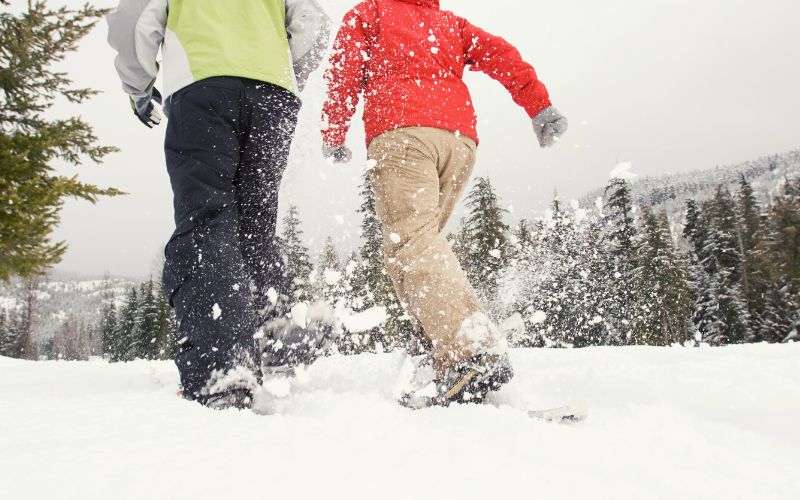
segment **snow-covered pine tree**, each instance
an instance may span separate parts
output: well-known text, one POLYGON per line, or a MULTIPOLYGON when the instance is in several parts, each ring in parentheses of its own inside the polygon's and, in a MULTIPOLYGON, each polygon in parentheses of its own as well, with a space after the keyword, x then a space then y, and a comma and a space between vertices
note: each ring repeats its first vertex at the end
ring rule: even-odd
POLYGON ((159 327, 158 323, 159 315, 158 305, 156 299, 153 279, 141 283, 138 295, 139 300, 136 317, 131 356, 135 359, 156 359, 158 355, 158 345, 159 327))
POLYGON ((176 336, 177 324, 174 310, 170 305, 162 286, 157 286, 155 292, 156 304, 158 313, 157 317, 156 340, 156 353, 157 359, 167 360, 174 359, 177 353, 178 347, 176 336))
POLYGON ((709 239, 707 219, 703 215, 701 209, 693 199, 687 200, 686 217, 683 235, 688 245, 688 264, 689 292, 694 305, 692 319, 695 334, 701 340, 707 337, 710 325, 713 320, 712 311, 714 306, 711 294, 711 278, 705 264, 708 258, 707 251, 707 243, 709 239))
POLYGON ((708 239, 703 250, 702 262, 709 276, 709 295, 711 303, 702 307, 711 313, 708 331, 704 333, 707 341, 714 344, 741 343, 747 339, 747 311, 741 289, 742 263, 737 232, 737 221, 736 204, 730 192, 721 186, 713 199, 705 202, 702 207, 703 215, 707 220, 708 239))
POLYGON ((542 299, 548 307, 542 310, 547 314, 548 336, 549 342, 554 342, 556 346, 585 347, 594 343, 590 337, 597 317, 591 300, 587 300, 587 291, 586 287, 589 268, 586 261, 587 251, 584 238, 578 227, 573 213, 566 212, 557 194, 552 204, 552 224, 546 233, 544 243, 552 276, 545 276, 542 299))
POLYGON ((770 213, 770 229, 769 247, 771 252, 775 257, 781 273, 785 278, 790 292, 797 297, 800 292, 800 178, 793 181, 786 180, 781 195, 775 198, 770 213))
POLYGON ((692 337, 689 326, 693 303, 689 296, 688 271, 686 262, 678 256, 673 241, 666 212, 655 213, 648 207, 643 207, 642 212, 642 230, 636 249, 637 255, 637 266, 635 270, 635 293, 639 304, 637 316, 633 319, 633 335, 636 344, 655 345, 669 345, 676 342, 682 343, 692 337))
POLYGON ((309 251, 303 241, 303 233, 299 213, 299 209, 292 204, 283 220, 283 227, 279 238, 282 256, 285 262, 284 270, 288 292, 293 302, 306 302, 312 299, 313 291, 309 281, 313 268, 309 255, 309 251))
POLYGON ((525 333, 513 332, 511 338, 513 345, 536 347, 580 347, 600 342, 591 337, 597 314, 593 312, 591 300, 587 300, 585 283, 589 276, 587 272, 585 243, 573 217, 562 210, 557 195, 547 218, 533 228, 531 235, 532 242, 527 251, 518 253, 503 275, 501 298, 505 304, 505 315, 510 315, 515 312, 521 314, 525 323, 525 333))
POLYGON ((513 229, 513 233, 509 239, 508 252, 508 259, 509 263, 521 256, 523 256, 530 252, 534 244, 535 244, 532 232, 532 224, 527 220, 522 218, 513 229))
POLYGON ((506 211, 500 206, 500 201, 488 177, 478 177, 475 185, 466 197, 467 215, 464 227, 464 258, 462 265, 477 293, 487 301, 496 296, 500 274, 508 262, 510 251, 507 234, 510 228, 502 221, 506 211))
POLYGON ((10 311, 3 309, 1 318, 2 324, 0 333, 2 336, 0 339, 0 356, 4 356, 14 358, 20 358, 22 353, 22 349, 20 345, 21 333, 21 319, 19 315, 12 310, 10 311))
POLYGON ((114 337, 114 343, 111 347, 111 352, 110 361, 114 362, 129 361, 135 358, 135 352, 134 337, 136 330, 136 323, 138 312, 138 295, 135 287, 131 287, 128 293, 124 304, 118 314, 116 331, 114 337))
POLYGON ((786 340, 791 332, 796 330, 800 319, 800 179, 793 181, 786 181, 782 191, 773 201, 768 214, 768 229, 762 245, 768 258, 764 261, 770 284, 767 294, 758 335, 760 339, 771 342, 778 342, 786 340))
POLYGON ((605 189, 604 215, 605 219, 603 245, 608 254, 609 267, 606 272, 609 286, 613 291, 607 306, 607 318, 619 334, 622 343, 628 343, 633 340, 629 321, 638 314, 636 298, 634 292, 632 272, 635 265, 635 240, 637 235, 634 217, 634 208, 631 196, 630 185, 623 179, 616 178, 611 180, 605 189))
POLYGON ((605 245, 604 236, 605 223, 600 212, 592 212, 585 223, 581 239, 582 244, 580 280, 577 288, 583 296, 582 308, 588 322, 584 335, 587 345, 618 345, 626 343, 629 323, 619 324, 609 312, 617 302, 616 291, 616 272, 610 250, 605 245))
POLYGON ((742 173, 736 198, 737 203, 739 252, 742 257, 741 266, 741 289, 748 313, 748 341, 760 341, 761 319, 764 313, 765 299, 770 284, 769 278, 766 274, 768 264, 765 260, 763 249, 764 229, 765 221, 751 186, 742 173))
POLYGON ((103 306, 100 324, 100 330, 102 338, 102 353, 105 359, 111 359, 114 353, 114 349, 116 345, 117 323, 117 317, 116 302, 113 296, 103 306))
POLYGON ((7 330, 8 316, 6 308, 0 308, 0 356, 4 355, 3 353, 7 335, 8 334, 7 330))
POLYGON ((343 275, 343 269, 338 256, 335 244, 332 238, 328 237, 325 241, 322 251, 319 258, 316 273, 317 278, 316 282, 317 288, 316 295, 316 299, 325 301, 329 304, 334 305, 339 301, 344 299, 345 285, 342 279, 343 275))

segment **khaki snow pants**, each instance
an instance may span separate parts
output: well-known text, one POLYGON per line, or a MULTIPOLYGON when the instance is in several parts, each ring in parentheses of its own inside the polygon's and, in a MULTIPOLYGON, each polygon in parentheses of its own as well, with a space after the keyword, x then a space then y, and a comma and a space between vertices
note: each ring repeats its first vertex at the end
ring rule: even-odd
POLYGON ((369 145, 368 156, 376 164, 369 174, 376 201, 376 211, 382 225, 385 264, 394 284, 398 297, 411 315, 417 319, 432 343, 434 361, 439 370, 473 356, 468 343, 458 335, 464 320, 481 311, 476 295, 442 231, 467 185, 475 162, 476 144, 474 140, 439 128, 409 127, 386 132, 374 139, 369 145))

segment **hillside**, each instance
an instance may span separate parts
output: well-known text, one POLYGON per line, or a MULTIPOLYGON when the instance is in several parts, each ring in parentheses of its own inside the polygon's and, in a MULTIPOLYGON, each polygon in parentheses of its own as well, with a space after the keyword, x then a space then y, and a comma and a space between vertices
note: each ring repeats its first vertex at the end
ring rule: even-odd
MULTIPOLYGON (((765 157, 735 165, 719 167, 694 172, 639 178, 632 183, 632 194, 636 204, 664 208, 672 216, 682 215, 687 199, 692 198, 698 201, 710 198, 721 184, 734 192, 742 174, 751 184, 759 200, 768 200, 785 178, 797 178, 800 174, 800 149, 786 153, 765 157)), ((595 201, 604 194, 604 189, 600 188, 590 192, 580 200, 580 204, 587 207, 595 205, 595 201)))
MULTIPOLYGON (((33 329, 38 339, 44 341, 52 337, 56 330, 69 315, 73 315, 88 326, 99 321, 103 302, 112 298, 119 303, 124 297, 130 287, 136 284, 132 281, 122 278, 92 279, 56 275, 41 282, 36 293, 35 317, 33 329)), ((22 283, 17 282, 4 286, 0 283, 0 311, 21 308, 24 292, 22 283)))

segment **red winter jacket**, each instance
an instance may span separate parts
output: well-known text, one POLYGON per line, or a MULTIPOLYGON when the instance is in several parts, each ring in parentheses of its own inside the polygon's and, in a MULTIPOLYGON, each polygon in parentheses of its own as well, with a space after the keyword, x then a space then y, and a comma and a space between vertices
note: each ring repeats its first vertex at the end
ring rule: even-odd
POLYGON ((323 141, 329 147, 343 144, 361 92, 365 95, 364 119, 367 143, 384 132, 404 126, 423 126, 440 128, 460 133, 477 140, 476 119, 471 97, 462 79, 465 67, 488 74, 507 88, 516 103, 523 107, 531 117, 550 105, 548 91, 539 80, 533 67, 522 59, 519 53, 511 44, 472 25, 464 19, 448 11, 439 10, 439 0, 364 0, 345 15, 334 45, 330 68, 325 75, 329 86, 327 100, 323 108, 323 141))

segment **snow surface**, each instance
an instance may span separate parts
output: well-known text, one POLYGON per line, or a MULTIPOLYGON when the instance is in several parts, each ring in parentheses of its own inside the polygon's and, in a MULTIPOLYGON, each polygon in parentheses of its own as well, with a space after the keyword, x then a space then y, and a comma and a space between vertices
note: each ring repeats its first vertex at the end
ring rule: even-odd
POLYGON ((407 410, 396 405, 391 395, 404 358, 399 353, 321 359, 293 383, 279 415, 262 416, 249 412, 208 410, 176 397, 177 372, 171 363, 30 362, 0 358, 0 481, 3 499, 226 499, 230 498, 387 499, 800 499, 800 383, 798 377, 800 344, 701 348, 596 348, 581 350, 514 350, 517 378, 494 400, 498 405, 407 410), (578 401, 588 402, 590 417, 585 423, 572 426, 536 422, 510 406, 540 408, 578 401))

